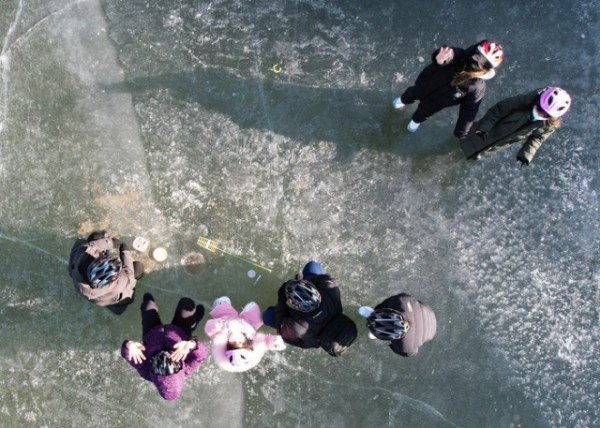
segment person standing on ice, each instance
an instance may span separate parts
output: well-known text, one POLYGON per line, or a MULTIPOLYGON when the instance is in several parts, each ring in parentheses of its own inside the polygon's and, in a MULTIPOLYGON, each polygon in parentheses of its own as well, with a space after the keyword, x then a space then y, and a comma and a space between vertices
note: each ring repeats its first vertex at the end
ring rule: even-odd
POLYGON ((144 275, 144 268, 141 262, 133 261, 132 254, 128 247, 117 238, 112 238, 104 231, 95 231, 86 239, 77 239, 70 253, 68 269, 76 290, 79 294, 91 302, 103 307, 108 307, 114 314, 121 314, 134 299, 134 291, 137 281, 144 275))
POLYGON ((357 337, 357 331, 355 323, 343 313, 340 291, 333 279, 324 270, 320 264, 311 260, 295 278, 284 283, 278 291, 278 301, 276 305, 268 308, 263 315, 264 323, 277 330, 287 344, 302 348, 317 348, 321 347, 332 356, 340 356, 346 353, 349 347, 357 337))
POLYGON ((473 125, 474 131, 459 143, 467 159, 479 159, 482 154, 496 152, 518 143, 523 145, 517 154, 516 159, 523 165, 529 165, 545 140, 561 126, 561 118, 569 109, 571 105, 571 97, 566 91, 558 87, 546 87, 505 99, 490 108, 483 118, 473 125))
POLYGON ((416 356, 421 346, 435 337, 437 325, 435 314, 431 308, 413 297, 405 293, 400 293, 386 299, 375 307, 374 309, 366 306, 360 307, 358 311, 361 316, 367 318, 366 322, 370 338, 379 340, 390 341, 389 346, 393 352, 405 357, 416 356))
POLYGON ((484 40, 465 49, 454 47, 443 46, 432 53, 432 63, 422 70, 413 86, 406 89, 402 95, 393 101, 394 108, 401 109, 408 104, 419 101, 419 105, 407 127, 409 132, 416 132, 421 123, 442 109, 455 105, 460 105, 459 116, 454 131, 454 135, 461 140, 467 135, 472 124, 475 119, 486 89, 486 81, 494 77, 497 67, 504 61, 504 54, 502 46, 489 40, 484 40))
POLYGON ((255 302, 248 303, 239 314, 236 310, 228 297, 224 296, 214 301, 210 315, 212 319, 205 324, 205 332, 211 340, 211 350, 214 361, 222 369, 232 372, 244 372, 258 365, 266 351, 271 350, 281 351, 285 349, 285 345, 280 335, 265 334, 256 332, 263 324, 260 308, 255 302))
POLYGON ((200 367, 208 356, 208 347, 197 339, 191 337, 194 330, 204 314, 204 309, 202 305, 197 306, 192 299, 186 298, 180 299, 171 324, 163 325, 158 312, 158 308, 151 293, 145 293, 141 307, 143 338, 142 343, 129 340, 125 340, 121 347, 121 355, 130 365, 136 369, 141 377, 155 385, 162 398, 171 401, 180 397, 186 378, 200 367))

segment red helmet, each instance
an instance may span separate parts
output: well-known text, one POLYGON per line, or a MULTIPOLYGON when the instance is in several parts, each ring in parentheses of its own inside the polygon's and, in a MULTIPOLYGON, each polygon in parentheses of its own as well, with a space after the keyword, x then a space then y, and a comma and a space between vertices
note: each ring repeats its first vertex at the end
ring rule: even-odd
POLYGON ((496 43, 489 40, 484 40, 478 44, 477 48, 478 52, 482 54, 490 63, 494 68, 498 67, 502 63, 504 59, 504 54, 503 49, 501 45, 496 43))

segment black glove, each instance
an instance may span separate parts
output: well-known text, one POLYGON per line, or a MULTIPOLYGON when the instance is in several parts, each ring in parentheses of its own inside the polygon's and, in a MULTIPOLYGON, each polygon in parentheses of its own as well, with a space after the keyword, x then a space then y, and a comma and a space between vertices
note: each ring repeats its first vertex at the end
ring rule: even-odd
POLYGON ((475 133, 478 136, 483 140, 485 140, 488 134, 488 133, 482 130, 476 130, 475 133))
POLYGON ((521 166, 527 166, 529 165, 529 161, 522 155, 518 155, 517 157, 517 161, 520 162, 521 166))

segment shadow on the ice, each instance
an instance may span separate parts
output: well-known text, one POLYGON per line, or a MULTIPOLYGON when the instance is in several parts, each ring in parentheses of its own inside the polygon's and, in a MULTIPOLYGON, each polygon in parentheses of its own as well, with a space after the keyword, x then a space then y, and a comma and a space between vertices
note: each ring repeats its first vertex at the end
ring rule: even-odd
POLYGON ((338 151, 338 158, 348 156, 354 151, 365 148, 408 156, 439 155, 457 149, 457 145, 443 143, 439 144, 434 141, 426 141, 427 136, 417 136, 406 131, 412 108, 399 113, 391 108, 392 94, 388 91, 365 89, 321 88, 288 83, 276 79, 244 78, 221 69, 197 67, 194 72, 174 73, 132 79, 125 82, 103 85, 103 90, 140 94, 167 89, 170 95, 183 101, 199 104, 210 110, 220 111, 242 128, 267 130, 306 143, 313 143, 323 140, 335 142, 344 147, 338 151))
MULTIPOLYGON (((443 299, 424 296, 426 301, 435 301, 439 324, 436 338, 423 346, 416 358, 404 358, 392 353, 386 342, 368 339, 365 320, 357 314, 358 306, 344 305, 344 312, 357 323, 358 337, 345 356, 335 359, 328 356, 320 349, 305 350, 291 347, 286 350, 285 360, 268 363, 265 377, 278 385, 277 395, 282 396, 301 396, 304 403, 320 403, 319 412, 311 417, 315 426, 326 425, 328 414, 353 414, 355 426, 545 426, 544 421, 539 411, 511 378, 513 374, 502 357, 478 332, 482 330, 475 310, 464 310, 464 304, 451 293, 445 293, 443 299)), ((287 401, 286 413, 300 416, 307 410, 303 405, 287 401)), ((261 400, 262 406, 269 407, 272 395, 253 397, 252 401, 261 400)), ((264 421, 258 415, 251 425, 264 421)))
MULTIPOLYGON (((179 299, 184 296, 204 305, 206 310, 205 317, 196 333, 203 337, 202 329, 213 299, 228 294, 236 307, 241 309, 248 301, 256 300, 262 308, 275 302, 277 289, 281 283, 280 279, 266 272, 258 271, 256 277, 248 278, 248 265, 232 257, 206 254, 206 264, 197 268, 184 267, 179 263, 177 255, 173 254, 166 265, 150 265, 148 256, 134 251, 134 260, 140 260, 153 270, 146 272, 136 286, 135 299, 122 314, 117 315, 104 308, 88 302, 76 292, 67 269, 69 254, 76 237, 65 239, 50 235, 34 234, 36 239, 22 238, 28 233, 22 231, 12 233, 6 232, 0 233, 0 247, 5 263, 0 271, 0 283, 7 297, 0 302, 0 311, 3 320, 11 320, 10 330, 27 337, 19 346, 38 348, 40 344, 64 350, 74 349, 117 350, 124 338, 141 339, 140 308, 144 292, 153 293, 159 306, 163 322, 169 323, 179 299), (47 338, 53 338, 50 344, 47 338)), ((191 243, 184 251, 197 251, 191 243)), ((132 239, 122 236, 124 242, 130 243, 132 239)))
MULTIPOLYGON (((337 411, 352 411, 351 406, 361 406, 361 425, 379 422, 389 425, 389 416, 419 424, 479 426, 541 425, 539 414, 507 375, 509 371, 498 355, 481 336, 472 332, 482 331, 474 312, 465 312, 460 301, 448 292, 444 300, 437 299, 436 309, 439 321, 438 336, 421 350, 419 357, 406 359, 392 354, 385 344, 367 340, 364 320, 357 315, 355 306, 346 305, 345 312, 355 320, 359 329, 359 337, 346 356, 335 360, 320 350, 288 349, 285 359, 267 358, 265 372, 253 371, 246 375, 264 382, 270 379, 280 385, 279 394, 301 395, 312 402, 320 402, 323 396, 329 397, 324 406, 337 411), (384 413, 368 400, 353 400, 357 393, 362 397, 379 396, 389 402, 390 412, 384 413)), ((256 300, 263 309, 275 302, 279 285, 294 274, 293 268, 281 278, 261 272, 259 282, 247 276, 248 266, 236 259, 206 254, 206 266, 191 271, 172 260, 167 268, 156 267, 142 278, 137 287, 135 302, 120 316, 89 303, 76 294, 67 271, 67 259, 74 240, 33 233, 34 239, 28 239, 22 231, 0 234, 3 263, 0 275, 4 298, 0 304, 0 314, 11 324, 3 324, 4 353, 42 350, 75 351, 92 364, 96 352, 116 352, 125 338, 141 340, 140 306, 144 292, 151 292, 157 301, 163 322, 169 323, 180 296, 187 296, 204 305, 208 314, 210 302, 222 295, 228 295, 239 309, 250 300, 256 300)), ((207 318, 207 313, 195 333, 205 340, 202 329, 207 318)), ((291 405, 287 411, 301 415, 304 410, 291 405)), ((436 301, 432 296, 422 296, 426 301, 436 301)), ((134 259, 142 259, 143 254, 135 253, 134 259)), ((267 396, 264 406, 271 405, 267 396)))

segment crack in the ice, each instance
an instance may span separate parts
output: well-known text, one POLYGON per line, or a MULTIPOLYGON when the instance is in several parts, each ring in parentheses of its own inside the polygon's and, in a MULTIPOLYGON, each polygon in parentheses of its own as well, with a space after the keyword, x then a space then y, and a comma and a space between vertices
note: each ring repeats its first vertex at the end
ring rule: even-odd
MULTIPOLYGON (((0 238, 11 242, 18 243, 27 247, 33 250, 55 258, 63 264, 68 266, 68 260, 63 258, 44 249, 19 238, 11 235, 7 235, 0 233, 0 238)), ((141 284, 145 287, 150 288, 171 294, 181 295, 181 292, 168 289, 152 285, 147 284, 138 279, 138 284, 141 284)), ((206 306, 208 305, 208 303, 200 299, 194 299, 206 306)))
POLYGON ((15 236, 7 235, 0 233, 0 238, 5 240, 21 244, 29 248, 47 255, 55 258, 65 265, 69 265, 67 260, 48 251, 42 248, 32 244, 15 236))
MULTIPOLYGON (((1 100, 2 109, 0 112, 0 132, 2 131, 6 118, 8 106, 8 74, 10 67, 9 55, 7 54, 9 45, 8 44, 18 24, 22 10, 23 4, 23 0, 20 0, 15 15, 15 17, 8 30, 2 45, 2 49, 0 52, 0 78, 2 81, 2 89, 1 100)), ((1 162, 1 155, 0 160, 1 162)))
POLYGON ((100 397, 96 394, 92 395, 88 393, 83 393, 83 389, 78 389, 77 391, 73 391, 72 388, 67 388, 58 384, 54 382, 48 382, 53 386, 62 390, 63 391, 74 392, 77 396, 86 398, 88 400, 93 404, 99 402, 103 404, 110 409, 119 409, 126 413, 132 414, 137 417, 146 421, 149 425, 154 427, 159 426, 154 424, 148 419, 141 414, 136 412, 132 410, 131 406, 124 407, 124 406, 115 405, 114 402, 108 402, 100 397))
MULTIPOLYGON (((391 395, 393 397, 401 404, 407 404, 416 409, 437 417, 447 423, 454 427, 460 427, 449 420, 440 412, 428 403, 413 398, 401 393, 378 386, 369 386, 354 384, 346 384, 339 382, 335 382, 316 375, 306 370, 300 370, 287 364, 284 362, 285 367, 293 371, 300 372, 304 375, 308 374, 309 376, 333 386, 339 386, 357 389, 381 391, 391 395)), ((390 421, 390 426, 393 426, 392 421, 390 421)))
POLYGON ((11 24, 8 30, 3 43, 2 50, 0 53, 0 55, 3 55, 7 50, 9 41, 18 24, 22 10, 23 2, 23 0, 20 0, 15 14, 15 18, 11 24))
POLYGON ((52 17, 65 11, 75 5, 89 0, 76 0, 51 13, 37 21, 28 29, 22 34, 16 38, 11 43, 11 38, 19 23, 23 7, 23 0, 20 0, 16 11, 15 18, 10 27, 4 39, 0 56, 0 78, 2 81, 2 90, 1 99, 2 109, 0 112, 0 132, 3 129, 8 111, 8 92, 10 61, 10 55, 13 47, 18 45, 24 40, 42 24, 52 17))
POLYGON ((24 40, 34 31, 41 25, 51 18, 66 11, 75 5, 89 1, 93 0, 76 0, 70 3, 69 3, 61 8, 56 10, 45 16, 37 21, 22 34, 18 37, 7 47, 6 51, 8 52, 16 45, 20 44, 22 40, 24 40))
MULTIPOLYGON (((454 427, 458 426, 448 419, 436 409, 427 403, 410 397, 401 393, 378 386, 368 386, 353 384, 346 384, 325 379, 307 371, 302 371, 303 374, 307 374, 312 377, 328 384, 342 386, 349 388, 356 388, 366 390, 375 390, 385 392, 395 398, 398 402, 405 403, 416 409, 437 417, 454 427)), ((67 266, 67 260, 29 242, 14 236, 0 233, 0 238, 11 242, 18 243, 36 251, 55 258, 67 266)), ((145 284, 144 287, 153 288, 167 293, 180 294, 179 292, 145 284)), ((285 367, 294 371, 300 371, 289 365, 284 362, 285 367)))

